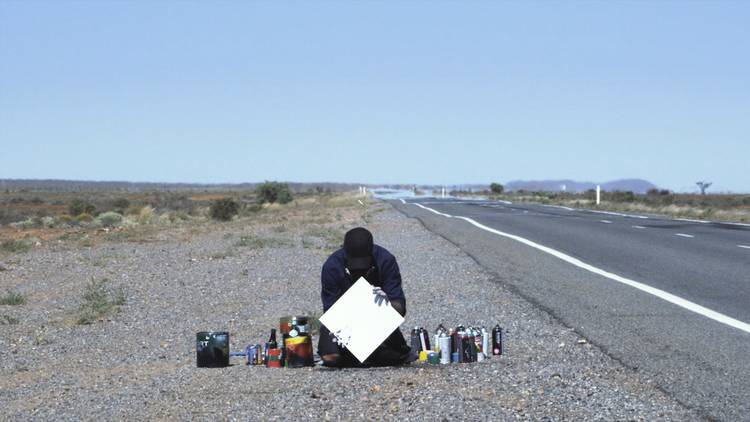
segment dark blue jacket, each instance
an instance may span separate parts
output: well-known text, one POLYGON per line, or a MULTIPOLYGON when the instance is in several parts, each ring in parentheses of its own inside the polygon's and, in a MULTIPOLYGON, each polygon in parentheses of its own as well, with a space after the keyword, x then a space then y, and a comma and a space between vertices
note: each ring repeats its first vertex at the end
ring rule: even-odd
MULTIPOLYGON (((321 295, 324 312, 328 310, 343 294, 353 284, 345 272, 346 260, 345 252, 342 248, 332 254, 323 265, 321 277, 322 287, 321 295)), ((391 253, 381 246, 373 245, 373 255, 377 272, 376 280, 369 280, 374 286, 382 288, 390 300, 401 300, 405 303, 405 298, 402 288, 402 281, 399 268, 395 258, 391 253)))

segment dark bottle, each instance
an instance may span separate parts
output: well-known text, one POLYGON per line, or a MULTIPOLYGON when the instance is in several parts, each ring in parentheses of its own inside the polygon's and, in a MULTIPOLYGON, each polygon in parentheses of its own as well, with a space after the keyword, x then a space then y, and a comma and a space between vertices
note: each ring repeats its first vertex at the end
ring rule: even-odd
POLYGON ((502 355, 503 351, 502 336, 502 329, 498 324, 493 328, 492 333, 492 355, 502 355))
POLYGON ((278 348, 278 344, 276 338, 276 329, 271 329, 271 332, 268 344, 269 345, 268 349, 274 349, 278 348))

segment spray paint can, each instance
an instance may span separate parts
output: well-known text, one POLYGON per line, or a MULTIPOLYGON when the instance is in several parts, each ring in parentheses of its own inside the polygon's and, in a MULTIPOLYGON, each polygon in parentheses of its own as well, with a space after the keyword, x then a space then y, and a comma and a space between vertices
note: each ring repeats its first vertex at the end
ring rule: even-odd
POLYGON ((448 333, 442 333, 438 340, 438 347, 440 355, 440 364, 447 364, 451 362, 451 337, 446 334, 448 333))
POLYGON ((475 346, 475 357, 477 362, 483 361, 485 356, 484 355, 482 345, 482 334, 480 328, 475 328, 474 332, 475 346))
POLYGON ((410 341, 410 345, 411 351, 414 355, 418 355, 421 350, 419 331, 419 327, 414 327, 414 328, 411 332, 410 341))
POLYGON ((430 345, 429 332, 425 329, 420 327, 419 332, 421 346, 421 350, 428 351, 431 349, 430 345))
POLYGON ((472 355, 472 349, 474 349, 474 344, 473 340, 470 336, 468 331, 464 331, 461 335, 461 351, 462 355, 461 362, 466 363, 473 362, 472 355))
POLYGON ((470 354, 469 362, 476 362, 477 360, 476 338, 474 329, 473 327, 469 329, 468 334, 469 338, 468 341, 468 347, 470 354))
POLYGON ((441 324, 440 323, 435 332, 434 337, 433 350, 435 351, 439 351, 439 339, 442 334, 446 332, 446 331, 443 325, 441 324))
POLYGON ((254 365, 254 355, 255 351, 254 346, 250 345, 248 345, 245 350, 246 361, 246 365, 254 365))
POLYGON ((487 331, 485 327, 481 327, 480 331, 482 338, 482 351, 485 358, 489 358, 491 356, 490 345, 490 335, 488 331, 487 331))
POLYGON ((503 354, 502 328, 498 324, 493 328, 492 333, 492 355, 499 356, 503 354))
POLYGON ((260 344, 256 344, 255 347, 256 351, 255 358, 255 365, 263 365, 265 360, 265 356, 264 355, 262 346, 260 344))
POLYGON ((463 337, 465 334, 465 328, 460 325, 454 330, 453 343, 453 352, 458 353, 459 358, 458 362, 464 363, 464 348, 463 337))

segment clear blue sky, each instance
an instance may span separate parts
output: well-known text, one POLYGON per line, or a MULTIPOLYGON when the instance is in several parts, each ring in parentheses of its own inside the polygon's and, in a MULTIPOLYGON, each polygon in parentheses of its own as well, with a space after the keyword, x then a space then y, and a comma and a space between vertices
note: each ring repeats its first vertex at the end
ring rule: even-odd
POLYGON ((327 3, 130 1, 0 1, 0 178, 49 178, 185 182, 237 182, 262 180, 459 183, 558 178, 599 181, 640 176, 668 189, 690 190, 698 179, 712 180, 719 190, 750 191, 750 2, 472 2, 333 2, 327 3))

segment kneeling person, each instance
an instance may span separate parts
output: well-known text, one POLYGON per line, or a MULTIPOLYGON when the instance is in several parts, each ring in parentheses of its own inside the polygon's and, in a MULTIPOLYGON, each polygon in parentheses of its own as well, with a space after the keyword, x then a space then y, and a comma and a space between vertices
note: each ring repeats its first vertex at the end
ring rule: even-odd
MULTIPOLYGON (((373 287, 373 291, 384 301, 390 302, 391 306, 404 317, 406 313, 406 306, 401 277, 395 257, 383 247, 374 244, 372 234, 366 229, 359 227, 348 231, 345 235, 343 248, 333 253, 323 265, 321 278, 322 286, 321 296, 325 313, 359 278, 364 277, 373 287)), ((398 328, 376 349, 364 363, 360 363, 348 350, 338 344, 336 339, 325 326, 321 325, 318 351, 324 365, 335 367, 366 366, 387 366, 398 365, 414 360, 401 332, 398 328)))

